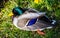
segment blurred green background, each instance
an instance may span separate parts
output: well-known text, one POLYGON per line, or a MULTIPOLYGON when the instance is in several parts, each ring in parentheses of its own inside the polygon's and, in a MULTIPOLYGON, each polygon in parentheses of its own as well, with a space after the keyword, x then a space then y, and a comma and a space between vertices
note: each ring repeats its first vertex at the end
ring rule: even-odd
POLYGON ((39 2, 37 3, 34 2, 34 0, 2 0, 4 1, 1 0, 0 3, 0 38, 60 38, 60 0, 39 0, 39 2), (48 17, 50 18, 50 17, 56 20, 57 20, 57 24, 55 28, 47 30, 47 29, 43 31, 46 33, 45 36, 40 35, 35 32, 28 31, 24 31, 17 28, 12 24, 12 21, 11 17, 8 16, 9 13, 11 13, 13 8, 15 7, 18 6, 24 8, 33 8, 37 10, 42 12, 46 12, 48 17), (2 1, 2 2, 1 3, 1 1, 2 1))

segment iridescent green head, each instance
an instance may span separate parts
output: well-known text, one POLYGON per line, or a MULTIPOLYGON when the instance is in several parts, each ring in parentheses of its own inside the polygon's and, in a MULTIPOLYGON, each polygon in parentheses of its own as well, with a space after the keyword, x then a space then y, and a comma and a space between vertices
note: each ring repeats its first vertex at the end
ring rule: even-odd
POLYGON ((25 9, 24 11, 21 7, 15 7, 15 9, 14 7, 12 11, 15 16, 18 16, 24 13, 25 9))

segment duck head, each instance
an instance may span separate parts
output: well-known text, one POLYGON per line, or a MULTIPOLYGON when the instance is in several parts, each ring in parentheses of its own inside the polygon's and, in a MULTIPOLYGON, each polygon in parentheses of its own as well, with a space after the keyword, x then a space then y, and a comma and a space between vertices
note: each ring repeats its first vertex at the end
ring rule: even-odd
POLYGON ((17 16, 21 15, 26 11, 20 7, 15 7, 14 9, 13 7, 12 13, 9 14, 9 16, 17 16))

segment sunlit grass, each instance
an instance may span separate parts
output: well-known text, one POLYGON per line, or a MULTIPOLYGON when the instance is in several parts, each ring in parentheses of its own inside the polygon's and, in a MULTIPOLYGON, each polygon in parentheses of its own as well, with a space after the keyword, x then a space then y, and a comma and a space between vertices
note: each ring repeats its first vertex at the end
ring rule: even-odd
MULTIPOLYGON (((54 28, 49 30, 44 30, 44 31, 46 33, 45 36, 42 36, 38 34, 36 32, 31 32, 31 31, 24 31, 17 28, 12 24, 12 20, 11 17, 8 16, 9 13, 11 13, 12 9, 16 6, 18 5, 14 1, 10 1, 5 4, 5 7, 1 9, 1 14, 0 14, 0 38, 60 38, 60 23, 57 24, 57 26, 54 28)), ((54 13, 56 17, 55 16, 56 20, 60 20, 60 9, 57 8, 56 11, 54 13)), ((34 7, 34 5, 36 5, 36 4, 32 4, 33 7, 31 7, 40 10, 40 8, 38 4, 37 6, 34 7)), ((48 14, 52 15, 49 12, 48 14)), ((43 7, 41 8, 42 11, 43 7)), ((43 6, 43 5, 42 6, 43 6)), ((51 10, 51 9, 50 9, 51 10)))

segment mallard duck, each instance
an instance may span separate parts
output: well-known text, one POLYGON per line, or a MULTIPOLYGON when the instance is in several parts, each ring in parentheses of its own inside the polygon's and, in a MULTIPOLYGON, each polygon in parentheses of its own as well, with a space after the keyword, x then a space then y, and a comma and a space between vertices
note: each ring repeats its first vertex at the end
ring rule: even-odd
MULTIPOLYGON (((44 30, 44 29, 49 29, 49 28, 52 28, 52 25, 56 22, 55 20, 53 22, 49 19, 46 16, 45 13, 40 12, 36 10, 35 9, 29 8, 29 9, 23 9, 19 7, 15 7, 15 8, 14 7, 11 14, 9 14, 9 16, 13 16, 13 23, 18 28, 22 30, 27 30, 27 31, 38 31, 38 33, 40 33, 41 34, 42 32, 40 33, 40 31, 44 30), (39 30, 41 30, 39 31, 39 30), (43 19, 43 20, 42 20, 43 19)), ((43 34, 44 34, 44 33, 43 34)))

